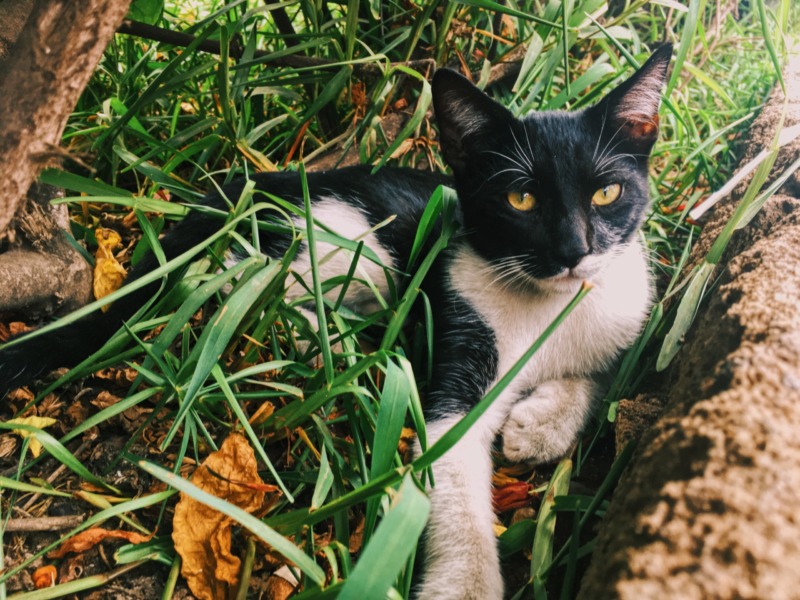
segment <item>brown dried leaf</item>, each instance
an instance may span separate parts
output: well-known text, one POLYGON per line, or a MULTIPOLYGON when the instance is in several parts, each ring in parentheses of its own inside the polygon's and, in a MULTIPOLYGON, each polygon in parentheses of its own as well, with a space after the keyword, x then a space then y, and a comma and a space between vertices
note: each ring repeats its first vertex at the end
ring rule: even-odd
MULTIPOLYGON (((182 493, 175 510, 172 535, 176 550, 182 559, 181 571, 193 594, 202 600, 225 600, 228 596, 229 589, 237 585, 240 559, 231 553, 231 533, 232 519, 182 493)), ((232 433, 222 445, 219 451, 212 453, 194 473, 191 480, 194 485, 251 513, 257 511, 263 504, 265 484, 258 475, 255 454, 244 436, 232 433)))
POLYGON ((6 396, 7 401, 30 403, 35 399, 35 395, 26 387, 22 387, 10 391, 6 396))
POLYGON ((493 502, 496 513, 502 513, 514 509, 520 508, 529 504, 532 498, 533 486, 525 482, 517 481, 518 482, 506 484, 502 487, 493 489, 493 502))
POLYGON ((273 403, 269 401, 265 401, 254 413, 249 420, 250 424, 254 426, 261 425, 270 416, 274 413, 275 407, 273 403))
POLYGON ((102 390, 97 396, 97 397, 90 401, 91 404, 101 410, 106 408, 119 402, 121 398, 109 392, 110 391, 102 390))
POLYGON ((107 539, 123 539, 132 544, 137 544, 146 542, 152 539, 152 535, 146 536, 139 533, 120 530, 109 530, 97 527, 89 529, 78 534, 70 538, 66 541, 58 548, 48 553, 48 557, 53 558, 61 558, 69 553, 80 553, 90 549, 99 543, 107 539))
POLYGON ((392 154, 390 158, 395 159, 402 157, 414 148, 414 139, 408 138, 403 140, 396 150, 392 154))
POLYGON ((18 445, 16 437, 11 432, 6 434, 0 435, 0 458, 6 458, 14 454, 18 445))
POLYGON ((32 577, 36 589, 42 589, 52 587, 55 585, 57 578, 57 568, 53 565, 46 565, 35 570, 32 577))

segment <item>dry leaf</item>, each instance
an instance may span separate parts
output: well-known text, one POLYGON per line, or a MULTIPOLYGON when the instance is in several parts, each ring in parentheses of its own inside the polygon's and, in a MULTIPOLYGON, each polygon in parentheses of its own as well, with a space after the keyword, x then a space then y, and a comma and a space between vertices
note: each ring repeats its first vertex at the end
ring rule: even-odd
POLYGON ((413 149, 414 145, 414 139, 408 138, 403 140, 396 150, 392 154, 389 158, 395 159, 399 158, 403 156, 413 149))
POLYGON ((35 395, 26 387, 22 387, 9 391, 6 396, 6 400, 11 401, 18 401, 27 403, 31 402, 35 399, 35 395))
POLYGON ((109 530, 101 528, 91 528, 76 535, 68 539, 58 548, 48 553, 48 557, 53 558, 61 558, 70 553, 81 553, 92 548, 99 543, 107 539, 123 539, 132 544, 138 544, 146 542, 152 539, 152 535, 147 536, 135 532, 131 532, 120 530, 109 530))
MULTIPOLYGON (((93 287, 95 298, 100 299, 110 294, 120 288, 126 277, 126 272, 114 256, 113 251, 121 242, 121 236, 111 229, 99 228, 95 230, 98 247, 96 253, 96 262, 94 272, 94 282, 93 287)), ((102 308, 103 312, 108 309, 108 304, 102 308)))
POLYGON ((274 413, 275 407, 273 403, 269 401, 265 401, 255 412, 249 419, 250 424, 254 426, 260 425, 266 421, 266 419, 274 413))
POLYGON ((13 455, 16 450, 18 443, 18 439, 11 433, 0 435, 0 458, 7 458, 12 455, 13 455))
POLYGON ((32 576, 32 579, 37 590, 52 587, 55 585, 57 577, 57 568, 53 565, 47 565, 36 569, 32 576))
POLYGON ((524 482, 516 481, 518 482, 508 484, 493 490, 493 502, 496 513, 500 513, 525 506, 529 504, 531 500, 531 494, 533 490, 533 486, 524 482))
MULTIPOLYGON (((202 600, 226 600, 229 588, 238 584, 240 561, 231 551, 231 529, 233 519, 197 501, 182 492, 175 510, 172 535, 176 550, 182 559, 181 571, 193 594, 202 600)), ((222 445, 219 451, 212 453, 194 473, 191 480, 194 485, 251 513, 257 511, 262 505, 265 493, 264 483, 258 475, 255 454, 244 436, 232 433, 222 445)))
MULTIPOLYGON (((32 416, 32 417, 19 418, 10 420, 5 423, 10 424, 18 424, 32 426, 41 429, 45 428, 56 423, 56 419, 45 417, 32 416)), ((38 457, 42 449, 42 445, 35 437, 31 437, 29 444, 30 451, 34 457, 38 457)), ((25 430, 18 430, 16 429, 11 431, 23 438, 28 438, 32 432, 25 430)))
POLYGON ((109 392, 104 390, 99 393, 96 398, 90 401, 90 403, 99 409, 102 410, 121 401, 121 398, 109 392))

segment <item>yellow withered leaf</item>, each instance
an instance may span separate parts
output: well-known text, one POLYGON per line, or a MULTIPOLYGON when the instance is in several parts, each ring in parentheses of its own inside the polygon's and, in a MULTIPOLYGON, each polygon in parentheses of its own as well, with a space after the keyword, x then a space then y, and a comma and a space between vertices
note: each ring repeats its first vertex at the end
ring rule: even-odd
MULTIPOLYGON (((111 229, 97 228, 95 234, 98 245, 94 274, 93 290, 96 299, 103 298, 120 288, 125 279, 127 273, 115 257, 113 251, 122 242, 119 234, 111 229)), ((108 304, 102 308, 103 312, 108 309, 108 304)))
MULTIPOLYGON (((5 422, 12 425, 17 424, 30 426, 43 429, 56 423, 56 419, 48 417, 31 416, 29 417, 13 419, 5 422)), ((34 457, 38 457, 41 453, 42 445, 35 437, 31 437, 29 444, 30 451, 34 457)), ((33 433, 27 430, 15 429, 12 431, 23 439, 28 438, 33 433)))
MULTIPOLYGON (((173 522, 173 539, 176 550, 182 559, 181 572, 193 594, 202 600, 226 600, 231 590, 237 586, 241 560, 231 552, 231 530, 233 519, 195 500, 188 495, 181 492, 181 498, 176 507, 173 522)), ((245 437, 239 434, 231 434, 217 452, 211 453, 190 479, 194 485, 251 513, 259 509, 262 505, 266 491, 272 491, 273 487, 265 484, 258 475, 255 454, 245 437)))

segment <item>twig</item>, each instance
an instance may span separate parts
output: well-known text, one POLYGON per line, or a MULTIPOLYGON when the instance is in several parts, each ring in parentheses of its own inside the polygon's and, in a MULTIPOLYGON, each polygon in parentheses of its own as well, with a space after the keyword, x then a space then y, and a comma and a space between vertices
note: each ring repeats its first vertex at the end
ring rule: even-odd
MULTIPOLYGON (((138 37, 182 47, 186 47, 195 40, 196 36, 126 19, 118 29, 118 33, 133 35, 138 37)), ((294 55, 273 57, 263 63, 273 66, 297 68, 341 68, 341 63, 319 58, 300 55, 294 55)), ((430 76, 435 65, 433 58, 389 63, 388 67, 403 66, 430 76)), ((382 63, 355 63, 351 65, 355 74, 377 76, 386 71, 382 63)), ((212 40, 203 40, 198 46, 199 50, 212 54, 220 55, 220 45, 218 41, 212 40)), ((229 53, 232 58, 241 58, 243 51, 242 47, 232 46, 229 53)), ((269 57, 272 53, 264 50, 255 50, 254 57, 259 58, 269 57)))
POLYGON ((75 528, 82 523, 84 519, 84 515, 66 515, 68 516, 46 517, 16 518, 9 519, 6 523, 4 529, 7 532, 29 532, 58 531, 75 528))

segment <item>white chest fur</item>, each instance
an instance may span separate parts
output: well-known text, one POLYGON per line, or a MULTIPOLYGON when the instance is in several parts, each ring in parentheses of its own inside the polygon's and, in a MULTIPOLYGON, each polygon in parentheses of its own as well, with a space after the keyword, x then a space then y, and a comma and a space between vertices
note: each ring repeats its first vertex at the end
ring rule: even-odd
MULTIPOLYGON (((584 376, 607 368, 620 351, 633 342, 640 329, 650 305, 650 281, 645 258, 640 243, 636 240, 621 251, 617 249, 608 259, 606 266, 591 281, 593 288, 535 355, 517 378, 513 387, 517 390, 532 387, 542 382, 569 376, 584 376)), ((494 331, 498 349, 498 376, 502 376, 524 353, 563 309, 578 290, 579 281, 572 292, 556 292, 531 289, 524 290, 509 288, 496 278, 483 259, 465 245, 458 253, 451 270, 451 284, 474 308, 494 331)))

